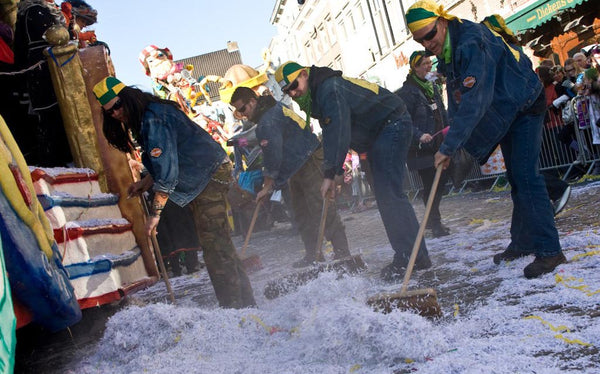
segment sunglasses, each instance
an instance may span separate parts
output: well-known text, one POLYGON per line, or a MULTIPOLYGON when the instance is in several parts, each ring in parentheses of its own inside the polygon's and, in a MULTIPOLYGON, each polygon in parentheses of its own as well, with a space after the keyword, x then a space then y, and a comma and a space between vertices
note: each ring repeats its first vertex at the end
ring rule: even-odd
POLYGON ((299 84, 297 79, 296 79, 283 90, 284 93, 289 94, 289 92, 294 90, 298 88, 298 84, 299 84))
POLYGON ((573 68, 569 69, 565 69, 566 72, 569 73, 573 72, 576 70, 573 68))
POLYGON ((421 38, 417 39, 415 37, 414 41, 415 41, 420 44, 421 44, 425 41, 429 41, 433 39, 436 35, 438 30, 437 31, 437 26, 439 18, 435 21, 434 27, 426 34, 421 38))
POLYGON ((244 105, 237 109, 238 112, 242 114, 246 112, 248 102, 247 101, 244 105))
POLYGON ((112 116, 115 110, 117 110, 121 109, 123 104, 121 99, 119 98, 113 105, 111 108, 107 109, 105 109, 105 113, 108 115, 112 116))

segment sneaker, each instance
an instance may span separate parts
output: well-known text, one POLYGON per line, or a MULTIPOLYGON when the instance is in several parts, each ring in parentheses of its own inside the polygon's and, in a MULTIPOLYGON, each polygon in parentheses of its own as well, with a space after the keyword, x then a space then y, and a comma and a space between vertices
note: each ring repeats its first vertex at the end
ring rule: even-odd
POLYGON ((559 265, 567 262, 567 260, 562 252, 557 255, 549 257, 536 257, 535 260, 524 268, 524 273, 525 277, 529 279, 536 278, 544 274, 552 272, 559 265))
MULTIPOLYGON (((398 279, 403 278, 406 269, 406 265, 399 265, 392 262, 392 263, 384 267, 381 271, 381 278, 386 281, 392 281, 398 279)), ((432 264, 428 256, 427 258, 420 260, 416 260, 414 268, 416 270, 423 270, 431 267, 432 264)))
POLYGON ((563 209, 567 203, 570 197, 571 191, 571 186, 567 186, 561 197, 553 202, 554 212, 555 216, 559 214, 563 209))
POLYGON ((509 246, 506 250, 501 253, 494 255, 493 260, 493 262, 497 265, 498 265, 503 261, 510 261, 523 257, 530 255, 527 253, 513 250, 513 246, 509 246))

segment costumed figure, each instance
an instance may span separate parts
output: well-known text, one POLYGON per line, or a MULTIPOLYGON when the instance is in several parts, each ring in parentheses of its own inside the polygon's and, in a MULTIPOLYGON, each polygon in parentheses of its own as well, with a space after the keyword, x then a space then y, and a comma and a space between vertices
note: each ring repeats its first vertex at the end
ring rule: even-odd
POLYGON ((42 166, 64 166, 68 163, 72 162, 72 158, 50 74, 49 68, 43 53, 51 45, 43 38, 44 34, 49 27, 55 25, 62 25, 66 27, 65 17, 61 10, 53 1, 37 0, 25 0, 18 3, 17 17, 14 46, 16 69, 29 69, 25 74, 22 82, 25 86, 21 88, 22 99, 29 102, 28 112, 29 116, 25 131, 22 124, 15 131, 15 135, 27 160, 28 164, 42 166))
POLYGON ((168 47, 160 48, 154 45, 149 45, 141 51, 138 58, 144 69, 146 75, 152 78, 152 86, 154 94, 164 99, 169 99, 178 102, 184 112, 189 115, 193 110, 186 100, 182 90, 178 86, 178 82, 183 79, 181 75, 182 65, 173 63, 173 56, 168 47))

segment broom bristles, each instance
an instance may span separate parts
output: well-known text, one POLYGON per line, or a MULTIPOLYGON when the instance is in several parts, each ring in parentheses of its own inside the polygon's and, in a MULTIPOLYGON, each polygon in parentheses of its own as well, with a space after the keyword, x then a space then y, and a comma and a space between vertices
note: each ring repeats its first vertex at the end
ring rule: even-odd
POLYGON ((337 260, 330 263, 324 263, 293 274, 288 275, 280 279, 274 281, 270 281, 265 287, 264 294, 267 299, 273 299, 282 295, 296 290, 299 286, 317 278, 321 272, 330 271, 334 271, 338 273, 357 273, 367 267, 365 263, 360 255, 355 255, 349 257, 337 260))
POLYGON ((426 317, 441 317, 441 308, 437 300, 437 294, 435 290, 431 288, 424 289, 412 290, 405 293, 400 292, 396 293, 381 294, 371 297, 367 300, 367 304, 371 306, 377 311, 388 313, 395 309, 415 311, 419 314, 426 317))
POLYGON ((247 272, 252 272, 257 271, 262 269, 263 267, 260 257, 257 255, 252 255, 242 259, 242 264, 244 268, 247 272))

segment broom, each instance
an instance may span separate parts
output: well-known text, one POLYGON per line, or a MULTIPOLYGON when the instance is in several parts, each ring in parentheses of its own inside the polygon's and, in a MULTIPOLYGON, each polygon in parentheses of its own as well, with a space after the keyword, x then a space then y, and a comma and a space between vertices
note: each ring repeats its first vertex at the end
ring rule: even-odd
MULTIPOLYGON (((283 294, 291 292, 298 288, 299 285, 307 283, 317 278, 321 272, 328 271, 335 271, 340 274, 347 273, 355 273, 367 267, 360 255, 354 255, 325 264, 320 264, 304 271, 289 275, 279 280, 269 282, 266 286, 264 292, 265 297, 269 299, 273 299, 283 294)), ((322 211, 315 253, 316 262, 322 262, 325 260, 322 251, 322 246, 324 235, 326 219, 329 203, 329 198, 324 198, 322 211)))
POLYGON ((438 303, 436 291, 433 288, 419 289, 408 291, 407 288, 424 234, 426 226, 443 169, 441 163, 437 169, 428 199, 423 220, 421 224, 416 238, 413 247, 400 292, 396 293, 375 295, 367 300, 367 304, 371 306, 376 310, 388 313, 395 309, 416 310, 420 315, 430 317, 437 317, 441 316, 441 309, 438 303))
POLYGON ((260 207, 262 204, 262 200, 257 203, 245 239, 240 255, 241 260, 244 267, 247 271, 254 271, 262 269, 262 264, 259 255, 252 255, 248 257, 245 257, 246 250, 252 233, 257 219, 260 207))
POLYGON ((329 198, 325 197, 323 200, 323 204, 322 211, 319 228, 318 236, 315 251, 315 257, 317 262, 323 262, 325 259, 322 250, 322 246, 324 235, 326 221, 327 213, 329 205, 329 198))
MULTIPOLYGON (((165 282, 166 287, 169 294, 169 298, 172 304, 175 304, 175 299, 174 295, 165 265, 162 256, 156 235, 156 229, 153 229, 150 236, 152 246, 154 249, 154 253, 158 263, 160 271, 165 282)), ((140 201, 147 219, 150 217, 146 199, 142 196, 139 197, 143 200, 140 201)))

